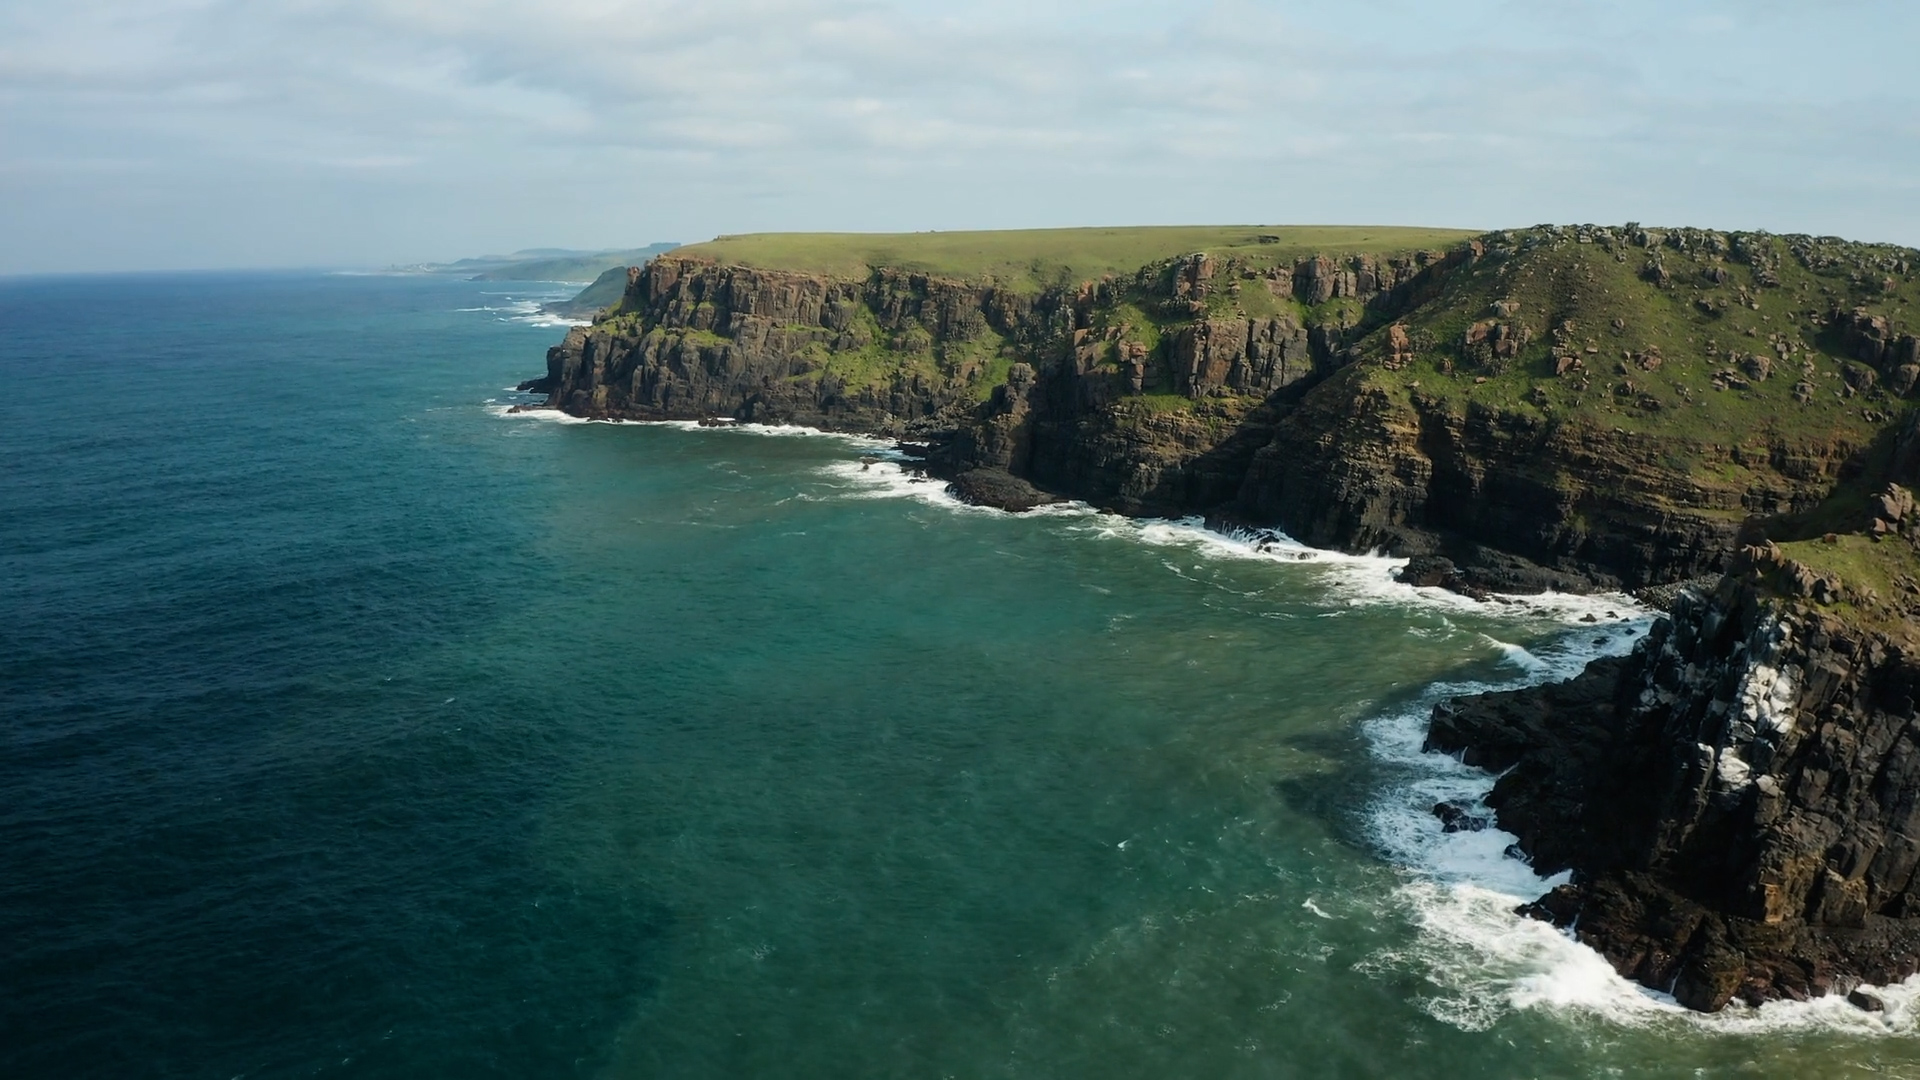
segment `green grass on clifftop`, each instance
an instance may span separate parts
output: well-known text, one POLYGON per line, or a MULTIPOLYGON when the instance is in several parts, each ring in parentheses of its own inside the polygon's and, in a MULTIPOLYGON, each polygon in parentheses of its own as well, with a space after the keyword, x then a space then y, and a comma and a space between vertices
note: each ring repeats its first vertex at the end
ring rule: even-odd
POLYGON ((1135 227, 903 233, 770 233, 727 236, 678 249, 677 253, 718 262, 846 277, 864 277, 873 268, 891 268, 995 285, 1024 292, 1133 272, 1151 262, 1199 251, 1219 256, 1236 255, 1252 263, 1287 262, 1318 254, 1372 254, 1446 248, 1476 234, 1472 231, 1388 226, 1161 226, 1135 227))
MULTIPOLYGON (((1742 255, 1693 244, 1683 249, 1626 243, 1623 229, 1605 244, 1523 230, 1496 236, 1488 256, 1450 279, 1442 296, 1402 317, 1417 356, 1398 371, 1383 366, 1384 328, 1367 337, 1368 381, 1398 397, 1417 390, 1432 397, 1557 420, 1725 444, 1755 440, 1840 441, 1863 446, 1899 406, 1880 392, 1857 394, 1848 388, 1847 372, 1859 376, 1866 366, 1848 358, 1828 323, 1829 311, 1861 308, 1891 317, 1902 330, 1908 298, 1917 294, 1910 271, 1879 271, 1876 261, 1903 257, 1898 249, 1833 243, 1848 259, 1816 270, 1790 251, 1794 238, 1741 234, 1742 255), (1525 327, 1529 343, 1511 358, 1474 357, 1462 344, 1470 328, 1499 322, 1525 327), (1553 350, 1556 339, 1580 364, 1557 377, 1553 350), (1666 267, 1664 287, 1648 279, 1653 261, 1666 267), (1765 359, 1764 378, 1745 368, 1755 355, 1765 359)), ((1692 233, 1724 248, 1724 234, 1692 233)))

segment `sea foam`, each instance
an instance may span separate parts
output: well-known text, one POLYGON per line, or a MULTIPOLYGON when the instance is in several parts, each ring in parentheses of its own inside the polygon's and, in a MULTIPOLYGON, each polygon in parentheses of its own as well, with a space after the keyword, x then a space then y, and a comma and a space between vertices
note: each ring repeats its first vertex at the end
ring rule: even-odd
MULTIPOLYGON (((1507 852, 1518 838, 1494 828, 1446 833, 1431 807, 1446 800, 1492 817, 1485 803, 1496 777, 1450 756, 1422 751, 1431 707, 1449 697, 1571 679, 1596 658, 1626 654, 1644 637, 1657 614, 1622 593, 1501 595, 1482 601, 1443 589, 1406 585, 1394 577, 1406 559, 1314 549, 1275 532, 1219 532, 1198 519, 1133 519, 1102 513, 1082 504, 1064 504, 1052 512, 1082 518, 1068 526, 1107 539, 1182 550, 1202 558, 1296 564, 1317 573, 1332 599, 1348 606, 1390 605, 1499 618, 1558 635, 1534 650, 1484 633, 1478 636, 1502 657, 1509 679, 1433 684, 1416 703, 1364 723, 1373 754, 1398 777, 1377 796, 1367 812, 1367 831, 1381 851, 1405 870, 1390 904, 1419 931, 1410 947, 1373 958, 1371 964, 1418 970, 1436 987, 1421 1006, 1437 1019, 1470 1030, 1482 1030, 1515 1012, 1543 1010, 1570 1021, 1731 1035, 1821 1031, 1880 1036, 1920 1034, 1920 977, 1890 987, 1870 987, 1888 1006, 1883 1014, 1865 1013, 1837 995, 1809 1002, 1772 1002, 1757 1008, 1736 1004, 1717 1014, 1700 1014, 1620 976, 1600 954, 1548 923, 1519 916, 1514 909, 1567 881, 1566 873, 1544 876, 1507 852)), ((886 461, 865 470, 852 462, 829 465, 830 473, 865 485, 860 497, 912 497, 962 512, 979 512, 932 484, 912 485, 898 466, 886 461)))
POLYGON ((1412 945, 1374 957, 1367 964, 1416 971, 1436 988, 1420 1004, 1435 1018, 1468 1030, 1484 1030, 1512 1013, 1540 1010, 1570 1021, 1734 1035, 1779 1032, 1827 1031, 1879 1036, 1920 1032, 1920 979, 1873 989, 1888 1005, 1884 1014, 1865 1013, 1838 995, 1807 1002, 1772 1002, 1756 1008, 1736 1003, 1718 1014, 1701 1014, 1619 975, 1600 954, 1550 924, 1519 916, 1514 909, 1566 881, 1566 875, 1542 876, 1506 850, 1518 838, 1494 828, 1446 833, 1431 809, 1437 802, 1453 802, 1491 819, 1485 800, 1497 778, 1446 755, 1422 752, 1431 707, 1448 697, 1568 679, 1596 657, 1624 653, 1652 621, 1649 613, 1635 608, 1627 629, 1575 626, 1557 643, 1534 652, 1496 641, 1521 676, 1504 682, 1437 683, 1415 704, 1375 718, 1363 725, 1375 755, 1397 778, 1377 795, 1366 816, 1370 838, 1405 874, 1392 903, 1419 931, 1412 945))
POLYGON ((545 304, 568 298, 572 294, 556 292, 537 297, 501 293, 482 294, 500 298, 497 302, 453 309, 460 313, 476 313, 491 314, 499 321, 512 322, 539 328, 567 328, 590 325, 592 320, 554 314, 545 310, 545 304))
MULTIPOLYGON (((1132 519, 1071 501, 1027 512, 1022 518, 1075 518, 1064 525, 1100 538, 1182 550, 1202 558, 1295 564, 1319 574, 1330 598, 1345 606, 1393 605, 1501 618, 1560 633, 1556 641, 1531 649, 1482 634, 1513 675, 1502 681, 1435 683, 1413 703, 1363 723, 1374 757, 1395 776, 1368 806, 1365 828, 1374 844, 1403 871, 1389 905, 1418 930, 1410 945, 1377 953, 1355 968, 1416 970, 1435 988, 1419 1004, 1436 1019, 1467 1030, 1486 1030, 1510 1014, 1542 1010, 1568 1021, 1729 1035, 1816 1032, 1877 1036, 1920 1034, 1920 976, 1897 985, 1869 988, 1887 1004, 1882 1014, 1864 1012, 1837 995, 1806 1002, 1771 1002, 1756 1008, 1735 1003, 1718 1014, 1700 1014, 1618 975, 1600 954, 1549 924, 1517 915, 1515 908, 1566 881, 1566 875, 1543 876, 1507 851, 1518 838, 1494 828, 1446 833, 1431 807, 1452 801, 1486 817, 1495 776, 1449 756, 1422 751, 1431 707, 1444 698, 1570 679, 1597 657, 1626 654, 1644 635, 1656 615, 1625 594, 1498 595, 1483 601, 1438 588, 1408 586, 1394 577, 1407 560, 1312 548, 1272 531, 1220 532, 1198 519, 1132 519)), ((829 462, 817 471, 846 499, 909 499, 957 513, 1007 514, 959 500, 940 481, 918 477, 889 440, 790 426, 734 424, 714 428, 691 421, 660 421, 647 425, 781 437, 822 437, 862 450, 867 459, 829 462)), ((542 409, 511 414, 503 405, 488 407, 499 415, 571 423, 591 422, 542 409)))

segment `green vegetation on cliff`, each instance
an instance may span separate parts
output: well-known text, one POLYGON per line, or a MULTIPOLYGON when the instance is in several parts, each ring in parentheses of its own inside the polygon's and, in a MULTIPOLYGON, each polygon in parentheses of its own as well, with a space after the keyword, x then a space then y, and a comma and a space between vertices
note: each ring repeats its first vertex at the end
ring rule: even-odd
POLYGON ((1885 479, 1870 462, 1920 390, 1920 343, 1908 313, 1920 294, 1920 252, 1823 238, 1629 226, 1540 226, 1475 235, 1445 230, 1291 227, 1089 229, 895 235, 803 234, 724 237, 654 262, 611 314, 553 356, 549 381, 563 406, 596 415, 647 417, 721 414, 952 438, 954 467, 995 469, 1130 513, 1216 511, 1282 527, 1311 544, 1456 557, 1489 573, 1476 588, 1668 583, 1724 568, 1747 518, 1765 519, 1780 543, 1808 540, 1807 515, 1823 508, 1842 534, 1866 527, 1841 505, 1877 498, 1885 479), (1493 566, 1488 549, 1538 564, 1493 566))
POLYGON ((1867 535, 1873 507, 1892 478, 1892 437, 1920 383, 1920 348, 1910 310, 1920 298, 1920 255, 1909 249, 1801 236, 1590 227, 1505 231, 1484 237, 1484 253, 1453 273, 1437 297, 1404 313, 1370 312, 1357 351, 1359 392, 1376 394, 1413 413, 1496 416, 1505 425, 1609 432, 1644 452, 1651 466, 1625 479, 1640 484, 1656 471, 1668 478, 1662 506, 1702 520, 1757 517, 1797 562, 1834 578, 1860 616, 1895 583, 1920 574, 1912 546, 1867 535))
POLYGON ((1284 263, 1322 253, 1371 254, 1453 246, 1476 234, 1470 231, 1383 226, 1162 226, 1144 227, 902 233, 774 233, 725 236, 679 249, 678 254, 720 263, 856 279, 882 267, 1029 292, 1117 275, 1130 276, 1146 264, 1201 250, 1217 256, 1233 255, 1262 265, 1284 263))
POLYGON ((1852 355, 1836 322, 1858 310, 1900 321, 1911 298, 1920 298, 1902 249, 1841 246, 1849 254, 1823 261, 1808 238, 1631 229, 1500 232, 1488 237, 1487 254, 1454 276, 1441 296, 1402 318, 1408 347, 1396 364, 1385 329, 1368 336, 1371 384, 1400 396, 1412 392, 1557 420, 1581 420, 1634 432, 1698 438, 1709 443, 1792 437, 1862 442, 1888 418, 1888 405, 1873 389, 1885 377, 1852 355))

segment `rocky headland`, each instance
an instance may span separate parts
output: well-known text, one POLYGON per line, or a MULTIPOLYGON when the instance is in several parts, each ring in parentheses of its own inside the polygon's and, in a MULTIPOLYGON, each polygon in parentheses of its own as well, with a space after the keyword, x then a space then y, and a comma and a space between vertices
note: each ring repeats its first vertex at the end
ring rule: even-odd
POLYGON ((1913 973, 1920 951, 1920 723, 1914 631, 1920 584, 1912 490, 1920 476, 1913 394, 1920 383, 1920 346, 1907 319, 1920 252, 1823 238, 1629 226, 1531 228, 1475 235, 1379 230, 1218 229, 1200 250, 1154 250, 1195 233, 1104 231, 1100 259, 1060 255, 1064 233, 984 235, 967 250, 1007 247, 1015 256, 971 263, 933 242, 894 237, 884 256, 826 258, 822 244, 743 238, 680 249, 629 271, 621 299, 549 351, 547 374, 525 385, 572 414, 606 419, 731 419, 885 433, 912 440, 963 497, 1018 509, 1067 496, 1132 515, 1204 514, 1222 524, 1277 528, 1313 545, 1408 555, 1407 581, 1470 592, 1630 588, 1672 597, 1671 610, 1631 657, 1598 662, 1570 683, 1449 703, 1436 711, 1429 745, 1503 773, 1489 803, 1540 870, 1573 870, 1573 882, 1529 906, 1603 952, 1621 972, 1697 1008, 1837 991, 1913 973))

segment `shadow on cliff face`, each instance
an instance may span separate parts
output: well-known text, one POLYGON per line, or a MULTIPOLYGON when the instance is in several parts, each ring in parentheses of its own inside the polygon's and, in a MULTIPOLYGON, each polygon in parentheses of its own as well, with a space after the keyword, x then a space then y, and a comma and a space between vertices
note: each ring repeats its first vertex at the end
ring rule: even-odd
MULTIPOLYGON (((1813 589, 1813 599, 1791 599, 1794 581, 1827 581, 1771 544, 1749 546, 1712 593, 1685 593, 1633 656, 1561 684, 1461 699, 1437 708, 1428 740, 1502 774, 1488 799, 1505 827, 1546 865, 1572 868, 1575 879, 1533 905, 1530 913, 1576 931, 1628 977, 1669 992, 1688 1007, 1714 1012, 1736 996, 1750 1002, 1818 995, 1906 977, 1920 966, 1920 845, 1911 838, 1920 814, 1920 757, 1911 738, 1918 684, 1910 629, 1857 614, 1865 599, 1837 585, 1813 589), (1842 618, 1828 609, 1841 602, 1856 604, 1856 613, 1842 618)), ((1912 542, 1920 532, 1910 508, 1890 529, 1884 546, 1912 542)))
POLYGON ((1866 448, 1844 464, 1827 496, 1811 507, 1765 517, 1750 518, 1742 528, 1738 543, 1749 544, 1767 540, 1789 543, 1868 529, 1879 511, 1878 499, 1888 483, 1910 487, 1920 484, 1920 409, 1909 414, 1903 423, 1882 428, 1866 448))

